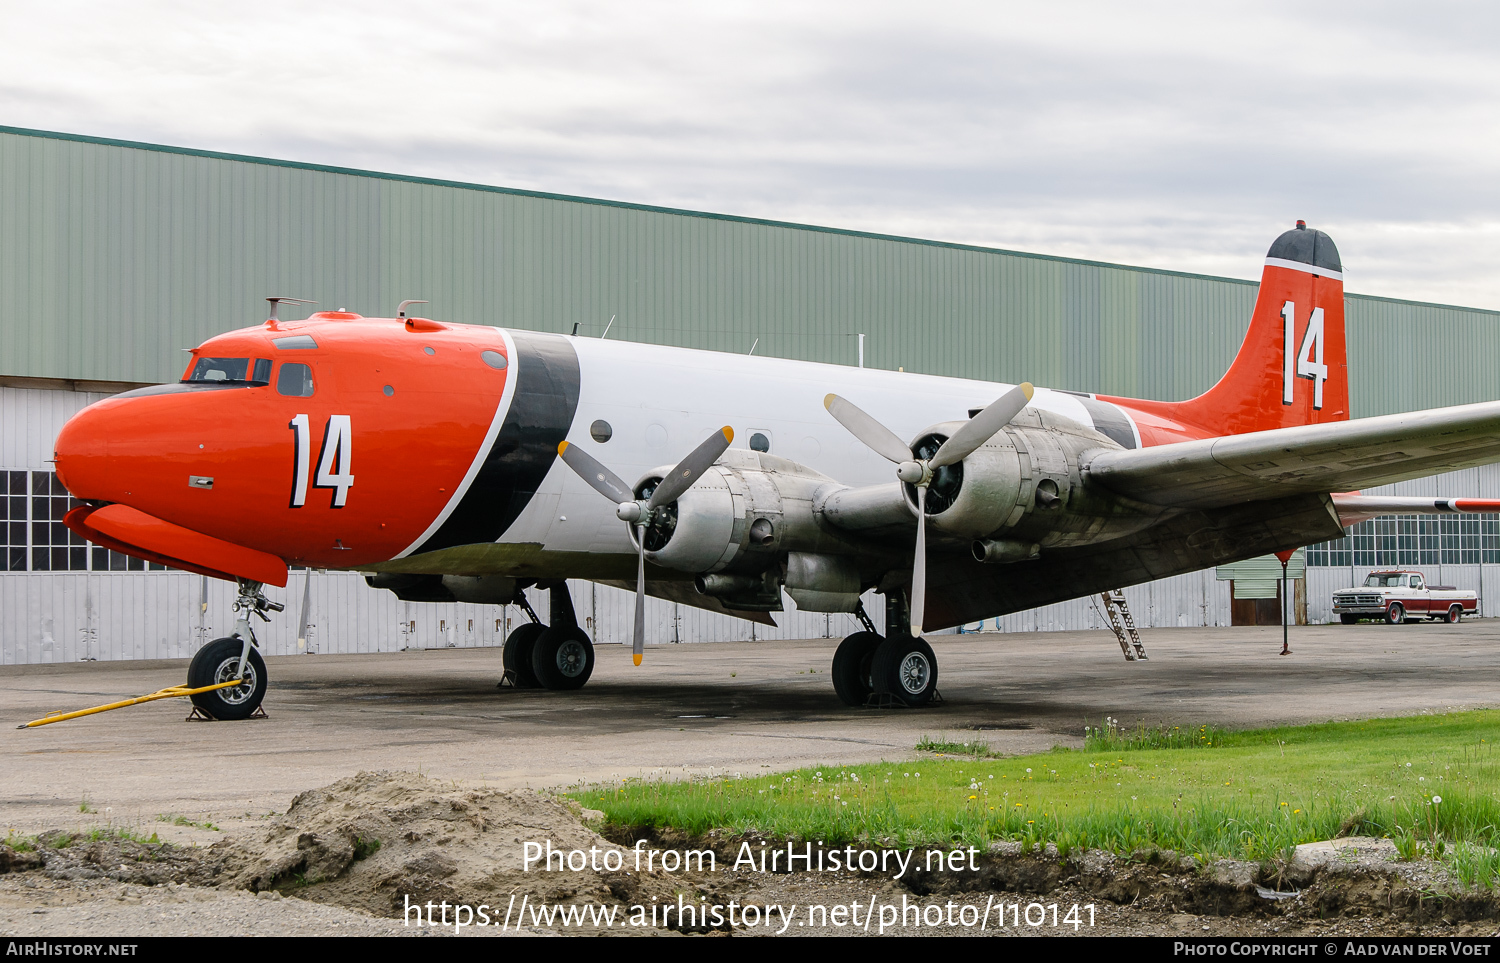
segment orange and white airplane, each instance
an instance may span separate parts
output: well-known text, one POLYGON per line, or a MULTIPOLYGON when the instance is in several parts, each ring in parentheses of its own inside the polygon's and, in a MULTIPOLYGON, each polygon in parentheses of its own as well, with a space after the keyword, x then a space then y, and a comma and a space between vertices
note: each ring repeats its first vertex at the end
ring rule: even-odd
POLYGON ((922 632, 1339 537, 1347 524, 1382 513, 1495 510, 1496 503, 1339 494, 1500 460, 1500 402, 1349 421, 1342 266, 1332 239, 1300 222, 1271 245, 1248 334, 1228 373, 1208 393, 1184 402, 1163 402, 432 321, 398 310, 396 319, 320 310, 304 320, 271 320, 210 339, 195 350, 181 382, 117 394, 76 414, 56 439, 56 472, 82 506, 64 520, 87 540, 141 558, 240 583, 236 633, 202 647, 188 671, 191 686, 235 682, 193 698, 218 718, 244 718, 262 701, 266 669, 254 647, 249 617, 280 609, 260 589, 287 584, 288 564, 362 571, 404 599, 525 604, 522 587, 553 587, 550 626, 539 618, 509 634, 503 661, 517 683, 564 689, 582 686, 593 669, 593 645, 575 621, 563 580, 585 579, 637 589, 635 660, 641 662, 645 593, 765 621, 786 590, 803 610, 856 613, 866 628, 841 642, 833 659, 834 688, 845 703, 862 704, 873 694, 921 705, 936 691, 937 661, 922 632), (859 602, 871 588, 886 595, 888 638, 878 635, 859 602))

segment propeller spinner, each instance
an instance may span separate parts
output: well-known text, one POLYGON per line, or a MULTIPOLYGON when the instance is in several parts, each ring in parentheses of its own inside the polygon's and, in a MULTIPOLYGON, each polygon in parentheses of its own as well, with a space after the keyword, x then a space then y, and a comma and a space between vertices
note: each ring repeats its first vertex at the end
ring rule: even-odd
POLYGON ((834 418, 869 448, 897 465, 897 478, 916 488, 918 506, 916 541, 913 566, 911 608, 911 631, 920 636, 925 610, 926 556, 925 538, 926 496, 936 470, 962 461, 1008 424, 1031 400, 1035 391, 1031 383, 1024 383, 1007 392, 972 418, 942 444, 929 460, 916 457, 910 446, 866 412, 836 394, 829 394, 824 398, 825 407, 834 418))
POLYGON ((648 498, 637 500, 631 487, 591 455, 566 441, 559 443, 558 452, 562 460, 592 488, 615 503, 617 517, 637 528, 638 568, 633 640, 633 660, 635 665, 641 665, 644 650, 645 590, 644 556, 647 530, 658 511, 674 502, 716 462, 733 440, 732 427, 726 426, 717 431, 679 462, 657 485, 648 498))

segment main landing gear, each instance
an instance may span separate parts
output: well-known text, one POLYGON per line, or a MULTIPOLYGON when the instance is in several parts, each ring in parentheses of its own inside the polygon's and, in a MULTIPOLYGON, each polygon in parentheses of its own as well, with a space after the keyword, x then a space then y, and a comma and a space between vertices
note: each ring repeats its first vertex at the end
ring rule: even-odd
POLYGON ((565 581, 559 580, 549 585, 551 625, 543 624, 519 589, 514 602, 526 612, 531 621, 510 632, 505 642, 502 657, 506 680, 518 688, 539 688, 562 690, 581 688, 591 675, 595 658, 591 640, 579 626, 565 581))
POLYGON ((252 613, 264 621, 270 621, 267 611, 282 612, 284 605, 268 600, 261 591, 262 583, 239 579, 239 595, 233 609, 239 613, 233 635, 212 641, 198 650, 190 662, 187 683, 192 689, 238 679, 240 684, 193 695, 190 700, 202 712, 218 720, 240 720, 249 718, 260 708, 268 683, 267 671, 250 623, 252 613))
POLYGON ((865 630, 846 637, 835 652, 831 674, 835 690, 841 701, 850 706, 889 706, 895 704, 916 707, 927 705, 937 697, 937 659, 926 641, 903 630, 910 622, 909 610, 903 596, 897 592, 888 593, 886 603, 889 638, 879 635, 861 604, 855 613, 865 630))

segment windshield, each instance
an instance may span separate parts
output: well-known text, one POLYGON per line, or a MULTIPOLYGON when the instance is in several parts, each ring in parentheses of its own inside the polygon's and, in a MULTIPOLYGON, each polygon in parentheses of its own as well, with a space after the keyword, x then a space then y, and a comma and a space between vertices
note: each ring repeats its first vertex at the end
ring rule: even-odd
POLYGON ((269 383, 271 364, 270 359, 257 359, 252 370, 250 358, 225 358, 205 357, 198 359, 190 374, 185 380, 190 382, 221 381, 265 384, 269 383))
POLYGON ((1390 573, 1377 573, 1369 575, 1364 583, 1365 587, 1403 587, 1408 583, 1406 574, 1390 573))

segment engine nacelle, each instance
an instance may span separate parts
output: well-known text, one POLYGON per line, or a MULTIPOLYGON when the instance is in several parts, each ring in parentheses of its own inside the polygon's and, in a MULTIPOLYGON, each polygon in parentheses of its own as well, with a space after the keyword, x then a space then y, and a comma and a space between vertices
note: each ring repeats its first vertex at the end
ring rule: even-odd
MULTIPOLYGON (((699 575, 727 572, 757 575, 776 564, 789 552, 848 554, 857 550, 840 535, 818 525, 811 507, 816 490, 836 484, 832 479, 800 464, 765 453, 732 448, 673 503, 659 510, 645 533, 646 558, 660 566, 699 575)), ((671 465, 649 472, 635 487, 636 497, 647 498, 671 465)), ((710 583, 718 590, 732 583, 723 580, 710 583)), ((637 527, 630 525, 632 541, 637 538, 637 527)))
MULTIPOLYGON (((1061 415, 1029 407, 962 462, 936 470, 926 497, 928 525, 935 534, 984 543, 973 546, 976 559, 991 562, 1010 562, 1032 557, 1037 549, 1092 542, 1117 537, 1149 524, 1150 515, 1120 511, 1116 499, 1104 498, 1084 488, 1081 464, 1091 453, 1121 448, 1114 440, 1061 415)), ((936 425, 919 436, 913 452, 927 459, 962 425, 961 421, 936 425)), ((916 488, 906 484, 906 498, 915 510, 916 488)))

